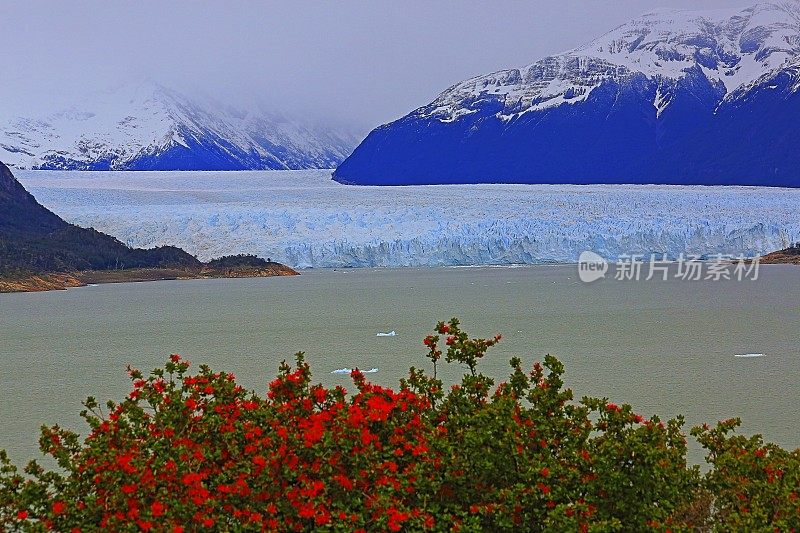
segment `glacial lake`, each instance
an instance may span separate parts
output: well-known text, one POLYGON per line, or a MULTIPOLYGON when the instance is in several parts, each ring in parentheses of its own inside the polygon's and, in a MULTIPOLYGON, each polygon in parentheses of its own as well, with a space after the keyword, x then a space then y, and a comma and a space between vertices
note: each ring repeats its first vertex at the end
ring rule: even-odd
MULTIPOLYGON (((508 374, 508 358, 518 354, 526 367, 550 352, 566 363, 566 383, 577 395, 597 395, 632 404, 641 414, 685 415, 689 426, 740 415, 745 433, 763 433, 767 439, 792 449, 800 445, 800 266, 762 266, 758 281, 656 281, 624 282, 607 279, 590 284, 578 282, 576 266, 312 270, 292 278, 175 281, 95 286, 59 292, 0 295, 0 444, 18 464, 37 455, 38 426, 57 423, 86 433, 78 414, 83 399, 92 394, 100 400, 120 399, 130 390, 125 368, 128 363, 146 371, 164 362, 171 352, 182 353, 196 366, 203 363, 235 373, 244 386, 263 392, 283 358, 291 360, 295 352, 304 349, 317 379, 326 385, 349 384, 349 377, 330 373, 341 367, 380 368, 370 379, 394 387, 410 366, 429 367, 421 341, 438 320, 458 316, 469 333, 486 336, 501 332, 505 340, 480 363, 483 371, 500 379, 508 374), (762 352, 766 357, 736 359, 735 354, 762 352), (376 337, 377 332, 396 330, 396 337, 376 337)), ((465 369, 451 366, 444 371, 445 380, 455 380, 465 369)), ((702 454, 695 445, 689 458, 701 462, 702 454)))

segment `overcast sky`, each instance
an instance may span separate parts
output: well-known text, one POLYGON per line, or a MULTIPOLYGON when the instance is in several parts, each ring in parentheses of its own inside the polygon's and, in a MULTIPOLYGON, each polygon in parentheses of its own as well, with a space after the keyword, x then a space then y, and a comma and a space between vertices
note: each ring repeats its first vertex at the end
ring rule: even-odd
POLYGON ((245 102, 255 97, 278 109, 335 119, 349 118, 361 127, 371 127, 394 119, 432 100, 438 93, 462 79, 508 67, 523 66, 545 56, 576 47, 638 15, 659 7, 702 9, 745 6, 756 2, 745 0, 615 0, 457 1, 407 0, 350 2, 289 0, 252 2, 70 1, 2 0, 0 116, 12 113, 29 116, 81 94, 125 82, 149 78, 185 92, 202 91, 219 98, 245 102))

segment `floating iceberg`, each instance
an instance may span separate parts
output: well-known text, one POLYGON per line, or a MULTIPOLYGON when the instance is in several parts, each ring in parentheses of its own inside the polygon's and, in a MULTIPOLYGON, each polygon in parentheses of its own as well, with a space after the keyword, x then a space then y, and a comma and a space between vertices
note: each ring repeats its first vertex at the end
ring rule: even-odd
MULTIPOLYGON (((342 369, 337 369, 332 371, 331 374, 344 374, 348 375, 352 373, 353 369, 347 368, 340 368, 342 369)), ((360 371, 364 374, 378 373, 378 368, 372 368, 372 369, 360 371)))
POLYGON ((397 333, 393 330, 389 332, 379 332, 375 335, 378 337, 392 337, 397 336, 397 333))

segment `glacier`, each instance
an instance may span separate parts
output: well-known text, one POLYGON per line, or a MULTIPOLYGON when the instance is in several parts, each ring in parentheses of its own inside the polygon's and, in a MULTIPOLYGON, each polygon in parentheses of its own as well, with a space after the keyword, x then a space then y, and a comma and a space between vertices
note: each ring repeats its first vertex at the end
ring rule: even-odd
POLYGON ((18 171, 18 179, 40 202, 71 223, 104 231, 135 247, 176 245, 205 260, 227 254, 252 253, 299 268, 507 265, 576 261, 581 251, 592 250, 612 260, 628 254, 728 254, 754 256, 800 241, 800 190, 769 187, 725 187, 650 185, 441 185, 396 187, 346 186, 331 180, 331 170, 198 172, 191 171, 139 172, 18 171))

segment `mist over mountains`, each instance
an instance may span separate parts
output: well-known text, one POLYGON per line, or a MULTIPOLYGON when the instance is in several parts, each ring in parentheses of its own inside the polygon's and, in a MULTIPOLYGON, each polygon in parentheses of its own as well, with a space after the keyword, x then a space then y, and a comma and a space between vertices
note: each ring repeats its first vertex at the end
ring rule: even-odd
POLYGON ((358 136, 352 128, 334 127, 308 120, 265 111, 256 106, 237 107, 236 103, 223 103, 207 98, 192 98, 157 83, 148 81, 136 84, 123 85, 110 90, 95 93, 67 109, 42 116, 28 115, 19 116, 0 126, 0 158, 12 167, 20 169, 79 170, 220 170, 332 168, 341 162, 358 142, 358 136))

